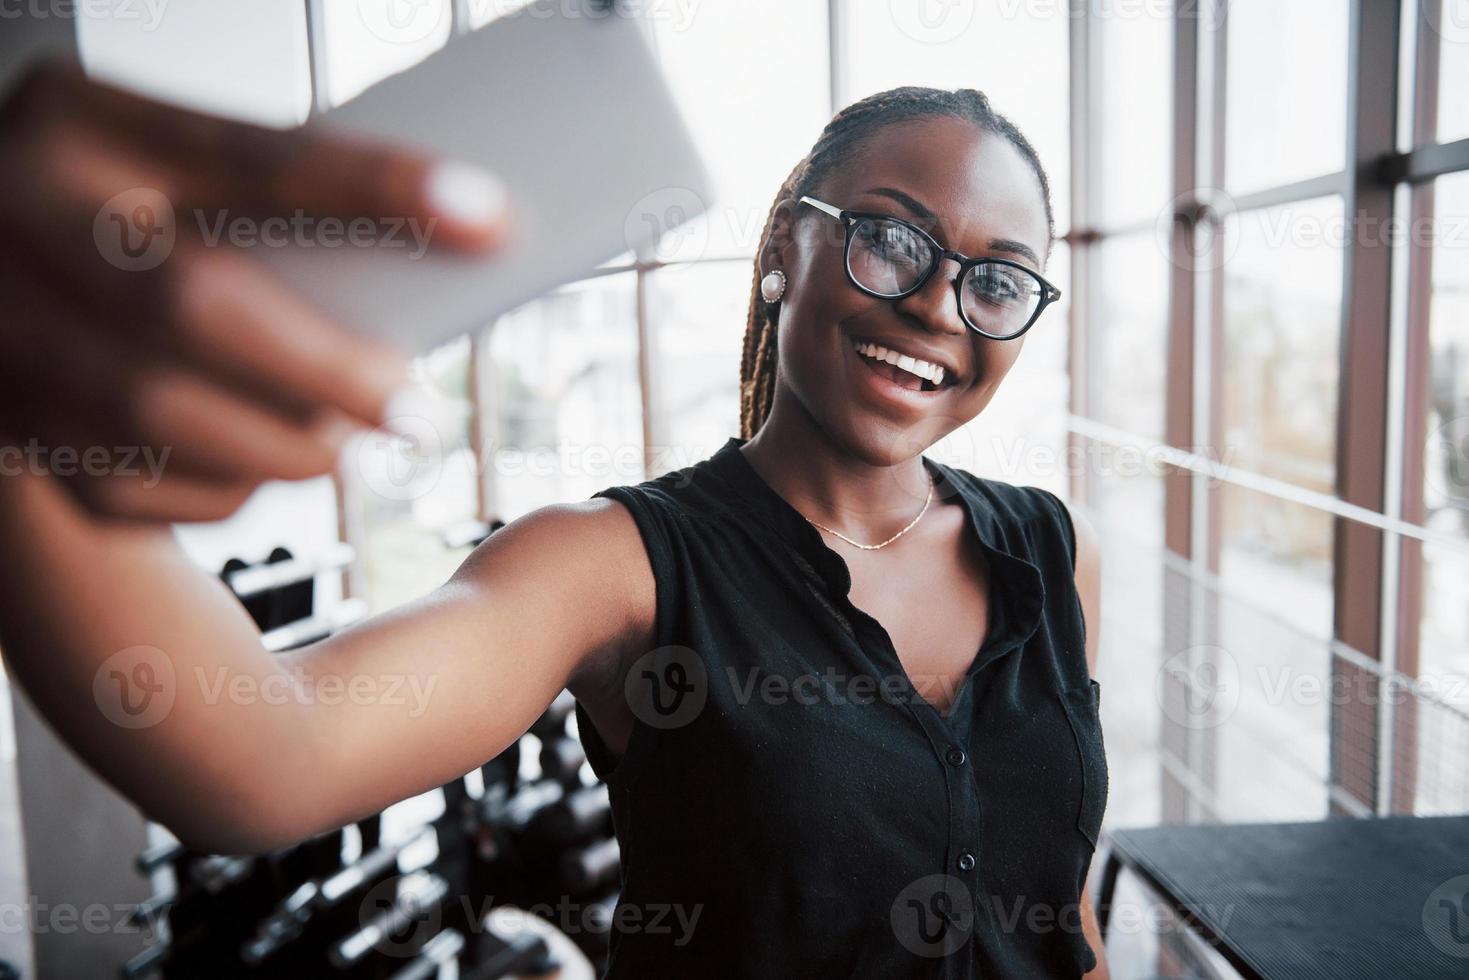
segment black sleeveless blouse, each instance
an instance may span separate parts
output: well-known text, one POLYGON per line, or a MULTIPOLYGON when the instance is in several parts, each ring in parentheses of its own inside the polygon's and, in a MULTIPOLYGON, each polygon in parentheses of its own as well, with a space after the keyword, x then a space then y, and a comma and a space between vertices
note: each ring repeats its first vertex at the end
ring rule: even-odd
POLYGON ((622 863, 620 897, 611 922, 609 978, 957 978, 1077 978, 1097 964, 1081 928, 1080 896, 1097 841, 1107 796, 1107 767, 1098 710, 1099 688, 1085 661, 1083 616, 1074 583, 1074 530, 1063 502, 1046 490, 985 479, 923 456, 941 498, 957 494, 992 568, 991 624, 946 718, 915 691, 883 626, 850 602, 847 564, 746 460, 733 436, 708 459, 648 481, 598 491, 628 507, 641 533, 656 581, 656 645, 630 669, 625 691, 636 719, 625 754, 615 759, 578 703, 578 731, 594 770, 609 786, 622 863))

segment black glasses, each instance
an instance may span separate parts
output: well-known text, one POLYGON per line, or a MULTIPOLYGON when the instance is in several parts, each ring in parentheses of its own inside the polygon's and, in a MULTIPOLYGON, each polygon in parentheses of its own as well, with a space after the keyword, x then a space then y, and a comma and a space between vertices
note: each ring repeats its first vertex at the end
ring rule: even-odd
POLYGON ((885 214, 844 210, 805 195, 799 200, 843 221, 845 229, 844 262, 848 277, 859 290, 878 298, 894 299, 908 296, 924 286, 945 257, 959 262, 961 269, 954 282, 956 300, 964 323, 980 334, 998 340, 1016 339, 1032 326, 1046 306, 1060 298, 1062 292, 1037 273, 1016 262, 998 258, 972 258, 947 249, 920 227, 885 214))

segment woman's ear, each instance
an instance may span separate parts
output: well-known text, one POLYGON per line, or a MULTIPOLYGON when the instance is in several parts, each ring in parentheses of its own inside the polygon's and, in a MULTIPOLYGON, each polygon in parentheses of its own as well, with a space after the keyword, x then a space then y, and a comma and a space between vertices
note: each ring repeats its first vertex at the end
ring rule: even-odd
POLYGON ((783 198, 776 206, 771 217, 770 229, 759 251, 759 268, 762 275, 776 269, 787 270, 790 264, 791 251, 794 241, 794 222, 796 211, 795 202, 789 198, 783 198))

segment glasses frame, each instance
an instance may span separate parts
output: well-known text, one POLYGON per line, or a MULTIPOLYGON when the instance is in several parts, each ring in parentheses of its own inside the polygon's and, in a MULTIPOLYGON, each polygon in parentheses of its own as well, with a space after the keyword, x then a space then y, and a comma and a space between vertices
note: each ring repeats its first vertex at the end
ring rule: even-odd
POLYGON ((959 263, 960 271, 953 281, 956 305, 962 321, 971 329, 985 337, 997 340, 1014 340, 1025 334, 1049 305, 1061 297, 1062 292, 1036 271, 1012 260, 993 257, 971 257, 945 247, 925 230, 909 221, 885 213, 842 209, 809 196, 802 196, 799 201, 840 220, 844 225, 843 267, 849 281, 863 293, 880 299, 898 299, 914 294, 925 286, 946 257, 959 263), (853 276, 850 266, 850 251, 853 239, 852 230, 862 219, 879 219, 897 223, 909 229, 931 245, 934 257, 928 268, 910 288, 894 294, 880 293, 865 286, 853 276), (1040 301, 1027 322, 1017 332, 1002 336, 988 332, 971 321, 964 310, 960 289, 970 269, 981 265, 998 265, 1015 268, 1033 277, 1041 286, 1040 301))

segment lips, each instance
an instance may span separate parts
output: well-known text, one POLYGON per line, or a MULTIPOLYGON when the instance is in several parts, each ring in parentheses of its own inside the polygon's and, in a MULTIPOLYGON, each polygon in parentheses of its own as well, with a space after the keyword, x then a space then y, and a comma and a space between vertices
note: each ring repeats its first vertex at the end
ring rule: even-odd
POLYGON ((849 356, 856 362, 847 373, 858 399, 882 414, 915 420, 931 412, 937 400, 942 398, 949 385, 934 388, 911 373, 894 365, 859 354, 854 343, 848 342, 849 356))

